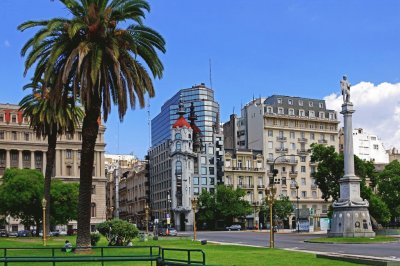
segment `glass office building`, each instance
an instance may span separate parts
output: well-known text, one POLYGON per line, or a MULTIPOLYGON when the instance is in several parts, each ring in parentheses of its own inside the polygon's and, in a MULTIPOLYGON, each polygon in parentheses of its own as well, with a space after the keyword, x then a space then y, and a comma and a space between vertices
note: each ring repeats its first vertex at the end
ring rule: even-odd
POLYGON ((203 142, 213 142, 213 137, 214 127, 216 123, 220 123, 217 120, 219 116, 219 104, 214 99, 214 90, 207 88, 203 83, 187 89, 183 89, 178 92, 168 100, 164 104, 161 108, 161 112, 151 121, 152 147, 168 139, 171 139, 171 127, 178 117, 176 113, 179 107, 179 102, 182 101, 186 111, 185 118, 188 120, 191 102, 193 103, 195 108, 195 112, 197 116, 196 124, 201 131, 203 142))

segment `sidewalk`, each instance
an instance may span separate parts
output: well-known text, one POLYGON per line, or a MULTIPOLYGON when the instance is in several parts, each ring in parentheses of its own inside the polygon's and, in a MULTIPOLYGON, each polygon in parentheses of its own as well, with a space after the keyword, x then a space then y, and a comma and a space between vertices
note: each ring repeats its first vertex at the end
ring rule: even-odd
MULTIPOLYGON (((308 235, 315 234, 317 235, 322 234, 327 234, 327 231, 320 231, 302 232, 298 233, 296 230, 290 229, 280 229, 276 231, 278 232, 274 232, 274 234, 297 234, 308 235)), ((261 233, 270 232, 270 230, 264 229, 262 230, 247 230, 247 232, 256 232, 261 233)))

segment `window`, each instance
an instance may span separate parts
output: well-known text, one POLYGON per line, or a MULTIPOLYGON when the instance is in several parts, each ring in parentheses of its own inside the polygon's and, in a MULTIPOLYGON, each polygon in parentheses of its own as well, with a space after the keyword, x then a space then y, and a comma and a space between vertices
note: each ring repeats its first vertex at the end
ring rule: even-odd
POLYGON ((312 191, 312 198, 315 199, 317 198, 317 191, 312 191))
POLYGON ((209 167, 209 173, 210 175, 214 175, 214 167, 209 167))
POLYGON ((17 132, 16 131, 12 131, 12 140, 17 140, 17 132))
POLYGON ((313 111, 309 111, 309 117, 315 117, 315 112, 313 111))
POLYGON ((16 115, 12 115, 12 123, 16 123, 16 115))
POLYGON ((210 177, 209 180, 209 185, 214 185, 215 181, 215 178, 214 177, 210 177))
POLYGON ((182 137, 181 133, 176 133, 175 135, 175 139, 178 139, 176 140, 180 139, 179 140, 183 138, 182 137))
POLYGON ((268 155, 268 159, 273 160, 273 153, 269 153, 268 155))
POLYGON ((193 177, 193 184, 195 185, 199 185, 199 177, 193 177))
POLYGON ((237 166, 238 168, 242 168, 242 160, 238 160, 237 162, 237 166))
POLYGON ((330 140, 333 141, 335 141, 335 135, 333 134, 330 135, 330 140))
POLYGON ((96 194, 96 185, 92 185, 91 194, 96 194))
POLYGON ((72 157, 72 150, 68 149, 66 151, 66 157, 67 159, 71 159, 72 157))
POLYGON ((306 172, 306 167, 305 166, 301 166, 301 172, 304 173, 306 172))
POLYGON ((295 139, 295 132, 290 132, 290 137, 291 139, 295 139))
POLYGON ((319 103, 319 108, 323 108, 323 103, 319 103))
POLYGON ((330 120, 334 120, 334 113, 329 113, 329 118, 330 120))
POLYGON ((306 162, 306 157, 305 156, 301 156, 300 159, 301 162, 306 162))
POLYGON ((291 99, 289 99, 288 102, 289 105, 293 105, 293 100, 291 99))
POLYGON ((282 104, 282 99, 280 98, 277 99, 278 104, 282 104))
POLYGON ((0 122, 4 122, 4 115, 2 114, 0 114, 0 122))
POLYGON ((3 140, 4 140, 4 131, 0 131, 0 139, 3 140))
POLYGON ((378 150, 379 150, 379 146, 376 144, 374 144, 373 147, 373 149, 378 150))
POLYGON ((305 186, 306 184, 306 179, 305 178, 301 178, 301 185, 305 186))
POLYGON ((305 114, 304 110, 299 110, 299 116, 302 116, 300 117, 305 116, 305 114))
POLYGON ((315 140, 315 134, 314 133, 310 133, 310 138, 311 140, 315 140))
POLYGON ((66 136, 67 141, 68 140, 72 140, 72 134, 71 133, 67 133, 66 136))
POLYGON ((176 142, 176 151, 181 151, 181 142, 176 142))
POLYGON ((315 166, 311 166, 310 168, 310 172, 311 174, 316 172, 316 167, 315 166))
POLYGON ((291 190, 291 196, 295 198, 297 195, 296 196, 296 191, 295 190, 291 190))
POLYGON ((214 147, 208 147, 208 154, 213 155, 214 153, 214 147))
POLYGON ((267 107, 267 113, 273 113, 273 108, 271 107, 267 107))
POLYGON ((207 185, 207 177, 202 177, 201 180, 201 185, 207 185))
POLYGON ((201 164, 206 164, 206 157, 202 156, 201 159, 201 164))
POLYGON ((294 109, 289 109, 289 115, 293 116, 294 114, 294 109))
POLYGON ((231 160, 226 160, 225 163, 225 167, 229 167, 230 169, 231 165, 231 160))
POLYGON ((298 106, 303 106, 303 100, 299 100, 298 104, 300 105, 298 106))
POLYGON ((323 119, 324 117, 325 119, 325 113, 323 112, 319 112, 319 118, 323 119))
POLYGON ((271 137, 273 136, 273 130, 268 130, 268 136, 271 137))
POLYGON ((273 148, 273 143, 274 142, 270 141, 268 143, 268 148, 271 149, 273 148))
POLYGON ((320 124, 320 129, 323 130, 324 129, 324 125, 322 124, 320 124))
POLYGON ((215 189, 214 188, 210 188, 209 191, 212 195, 213 194, 215 193, 215 189))
POLYGON ((71 165, 67 165, 66 168, 67 176, 71 176, 72 174, 72 169, 71 165))
POLYGON ((95 203, 91 203, 91 217, 96 217, 96 204, 95 203))
POLYGON ((284 109, 282 108, 278 108, 278 114, 284 114, 284 109))
POLYGON ((176 161, 176 163, 175 174, 180 175, 182 174, 182 162, 180 161, 176 161))
POLYGON ((309 103, 309 107, 313 107, 313 102, 310 101, 309 103))
POLYGON ((302 198, 306 198, 307 196, 307 191, 303 191, 302 190, 301 195, 302 198))
POLYGON ((203 167, 205 166, 201 167, 201 173, 202 175, 206 175, 207 173, 207 167, 203 167))
POLYGON ((291 149, 294 150, 296 149, 296 147, 295 143, 291 143, 291 149))
POLYGON ((79 149, 77 152, 77 156, 80 161, 81 158, 81 152, 79 149))
POLYGON ((25 141, 29 141, 29 136, 30 134, 26 132, 24 134, 24 139, 25 141))
POLYGON ((82 133, 80 132, 78 132, 78 140, 81 141, 82 139, 82 133))

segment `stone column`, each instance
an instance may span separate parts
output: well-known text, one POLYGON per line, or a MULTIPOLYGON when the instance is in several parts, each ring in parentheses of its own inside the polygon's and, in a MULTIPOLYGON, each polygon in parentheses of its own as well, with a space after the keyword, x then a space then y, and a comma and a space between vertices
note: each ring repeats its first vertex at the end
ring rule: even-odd
POLYGON ((35 152, 33 151, 31 151, 31 169, 35 169, 35 152))
POLYGON ((105 177, 105 169, 104 156, 104 152, 100 152, 100 157, 101 161, 100 165, 101 177, 105 177))
POLYGON ((6 168, 10 168, 10 164, 11 166, 10 161, 10 151, 8 148, 6 151, 6 168))
MULTIPOLYGON (((45 176, 46 167, 47 163, 47 156, 46 151, 42 151, 42 166, 43 164, 42 168, 43 167, 42 171, 45 176)), ((57 164, 56 161, 55 164, 57 164)))
POLYGON ((23 163, 22 165, 23 158, 22 154, 23 152, 22 150, 18 150, 18 157, 19 155, 18 160, 18 168, 21 169, 23 168, 23 163))

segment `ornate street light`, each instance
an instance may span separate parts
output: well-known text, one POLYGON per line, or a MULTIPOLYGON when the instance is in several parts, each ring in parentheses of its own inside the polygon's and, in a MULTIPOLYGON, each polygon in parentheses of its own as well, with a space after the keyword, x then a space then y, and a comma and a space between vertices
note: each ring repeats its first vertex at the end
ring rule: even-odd
POLYGON ((46 209, 47 201, 44 197, 42 200, 43 219, 43 224, 42 222, 43 232, 43 244, 45 247, 47 243, 46 242, 46 232, 47 234, 46 229, 46 209))
POLYGON ((193 239, 196 240, 196 219, 195 217, 197 206, 198 201, 197 198, 193 198, 191 201, 192 205, 193 215, 193 228, 194 234, 193 239))
POLYGON ((148 225, 149 221, 148 223, 149 208, 148 203, 146 203, 144 209, 145 209, 145 213, 146 227, 146 234, 148 234, 148 225))

